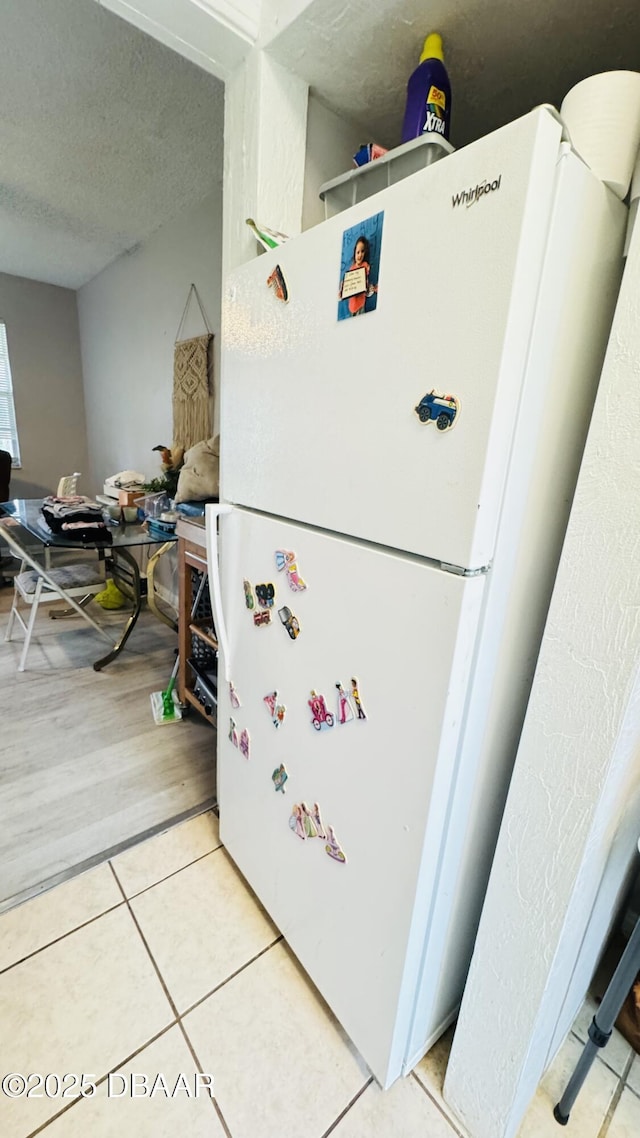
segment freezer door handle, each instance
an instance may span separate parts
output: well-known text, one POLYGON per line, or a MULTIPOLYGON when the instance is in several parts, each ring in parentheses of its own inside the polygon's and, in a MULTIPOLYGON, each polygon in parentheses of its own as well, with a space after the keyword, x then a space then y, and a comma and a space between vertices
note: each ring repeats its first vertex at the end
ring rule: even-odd
POLYGON ((222 603, 218 547, 218 518, 223 515, 232 513, 233 506, 226 504, 207 504, 205 508, 206 524, 206 538, 208 569, 215 620, 215 624, 218 641, 224 655, 224 677, 227 682, 230 680, 231 670, 228 638, 225 623, 222 603))

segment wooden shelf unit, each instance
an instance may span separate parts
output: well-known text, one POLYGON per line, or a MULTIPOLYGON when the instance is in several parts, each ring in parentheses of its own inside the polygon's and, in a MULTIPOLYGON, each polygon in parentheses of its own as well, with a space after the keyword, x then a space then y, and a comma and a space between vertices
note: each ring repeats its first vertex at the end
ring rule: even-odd
MULTIPOLYGON (((214 727, 217 723, 217 712, 215 706, 208 712, 195 693, 197 680, 188 662, 199 650, 198 646, 202 645, 202 656, 206 663, 206 671, 210 671, 213 663, 214 672, 218 646, 212 617, 203 628, 198 611, 192 617, 192 611, 198 588, 198 579, 194 580, 194 573, 208 577, 205 531, 204 519, 180 519, 177 525, 179 577, 179 653, 178 692, 181 702, 191 705, 214 727)), ((204 588, 199 608, 211 612, 207 581, 204 588)))

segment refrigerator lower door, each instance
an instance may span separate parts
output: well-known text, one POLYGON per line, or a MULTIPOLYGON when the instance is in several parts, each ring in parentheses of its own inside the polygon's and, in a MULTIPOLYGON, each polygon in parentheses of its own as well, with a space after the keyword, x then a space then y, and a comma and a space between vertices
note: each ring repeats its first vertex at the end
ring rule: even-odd
MULTIPOLYGON (((456 779, 458 749, 485 582, 484 576, 466 578, 446 573, 421 560, 236 508, 220 518, 221 600, 225 621, 219 689, 218 782, 222 841, 381 1084, 389 1085, 402 1071, 434 899, 447 869, 439 861, 456 779)), ((214 524, 208 526, 211 571, 215 577, 214 524)))

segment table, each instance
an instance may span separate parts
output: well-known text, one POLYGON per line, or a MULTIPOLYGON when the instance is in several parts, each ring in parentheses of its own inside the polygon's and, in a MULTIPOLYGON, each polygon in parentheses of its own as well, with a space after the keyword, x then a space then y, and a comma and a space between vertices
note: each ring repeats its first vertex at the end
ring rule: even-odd
POLYGON ((155 545, 165 550, 177 539, 152 537, 140 524, 114 524, 109 526, 112 537, 112 545, 73 541, 61 534, 54 534, 47 525, 41 512, 42 499, 14 499, 0 504, 0 515, 15 519, 19 526, 0 525, 0 533, 15 555, 41 574, 47 584, 55 588, 69 605, 69 610, 50 615, 60 616, 74 610, 103 636, 111 642, 110 636, 73 597, 67 595, 48 576, 48 564, 44 567, 35 560, 20 537, 20 527, 39 542, 45 550, 56 549, 74 550, 89 549, 98 551, 100 559, 105 561, 108 574, 134 606, 122 633, 109 652, 94 663, 94 670, 99 671, 116 658, 123 649, 136 623, 141 610, 144 592, 138 564, 130 552, 131 547, 155 545))

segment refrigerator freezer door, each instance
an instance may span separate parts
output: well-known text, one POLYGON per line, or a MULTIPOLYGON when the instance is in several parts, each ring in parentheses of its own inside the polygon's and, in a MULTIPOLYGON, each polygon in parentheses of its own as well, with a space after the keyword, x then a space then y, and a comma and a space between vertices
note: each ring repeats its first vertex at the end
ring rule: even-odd
POLYGON ((444 871, 438 860, 456 776, 458 747, 486 576, 463 579, 408 557, 238 509, 220 519, 221 590, 226 619, 232 700, 228 684, 219 683, 218 785, 222 841, 382 1085, 401 1074, 434 894, 444 871), (312 824, 301 808, 307 804, 312 824))
POLYGON ((226 500, 460 566, 477 569, 491 561, 549 222, 560 136, 560 124, 540 109, 311 230, 240 269, 224 288, 221 490, 226 500), (358 318, 337 319, 343 234, 354 244, 362 221, 383 211, 377 307, 358 318), (453 423, 420 420, 415 408, 432 392, 459 401, 453 423), (266 283, 276 263, 282 268, 290 297, 285 304, 266 283))

